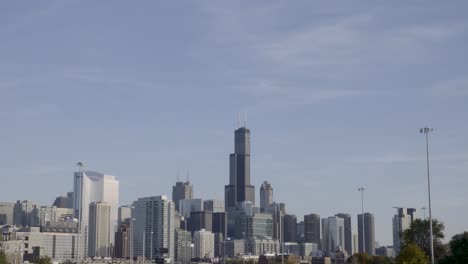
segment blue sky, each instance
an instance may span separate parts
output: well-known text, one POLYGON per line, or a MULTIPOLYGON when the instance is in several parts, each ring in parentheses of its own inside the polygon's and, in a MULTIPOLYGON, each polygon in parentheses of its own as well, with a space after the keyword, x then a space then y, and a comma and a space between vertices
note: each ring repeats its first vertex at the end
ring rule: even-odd
POLYGON ((197 197, 223 199, 224 185, 228 183, 228 156, 233 150, 233 132, 238 112, 247 112, 248 126, 252 132, 252 179, 258 190, 263 179, 272 181, 276 201, 287 203, 287 212, 299 215, 318 212, 323 218, 339 212, 352 213, 354 223, 361 206, 358 187, 365 186, 365 208, 376 217, 376 241, 391 245, 391 218, 394 213, 392 206, 421 207, 427 204, 424 137, 417 131, 426 124, 436 129, 431 136, 431 168, 433 184, 433 215, 445 223, 447 237, 468 229, 468 142, 466 138, 468 131, 468 22, 466 1, 435 2, 421 1, 368 1, 332 3, 328 1, 141 1, 137 3, 125 1, 2 1, 0 5, 0 160, 2 188, 0 201, 28 199, 49 205, 55 197, 72 189, 72 175, 77 161, 85 161, 89 168, 117 176, 120 181, 121 204, 125 204, 145 195, 169 194, 178 174, 184 178, 188 170, 197 197))

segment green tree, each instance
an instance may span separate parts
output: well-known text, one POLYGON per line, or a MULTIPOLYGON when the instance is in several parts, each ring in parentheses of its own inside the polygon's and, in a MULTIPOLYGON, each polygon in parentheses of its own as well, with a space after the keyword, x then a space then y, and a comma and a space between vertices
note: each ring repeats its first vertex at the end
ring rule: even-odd
POLYGON ((7 262, 5 254, 1 251, 0 252, 0 264, 7 264, 7 262))
POLYGON ((414 244, 407 244, 400 252, 395 261, 396 264, 428 264, 429 262, 429 258, 421 248, 414 244))
POLYGON ((44 257, 40 257, 38 261, 38 264, 52 264, 52 262, 50 258, 51 257, 45 256, 44 257))
POLYGON ((6 256, 5 255, 3 251, 3 237, 4 236, 0 235, 0 264, 7 264, 6 256))
POLYGON ((349 263, 356 264, 372 264, 373 260, 373 258, 367 254, 365 253, 357 253, 350 257, 347 262, 349 263))
POLYGON ((451 255, 444 258, 440 263, 443 264, 463 264, 468 263, 468 232, 463 232, 465 233, 458 234, 452 237, 451 241, 450 242, 450 247, 451 255))
MULTIPOLYGON (((431 257, 430 236, 430 227, 429 220, 415 219, 409 228, 403 232, 402 237, 402 249, 409 245, 413 244, 419 247, 425 252, 426 256, 431 257)), ((443 229, 444 231, 444 225, 436 219, 433 219, 433 230, 434 252, 436 260, 445 257, 446 249, 441 240, 444 238, 443 229)))
POLYGON ((370 263, 375 264, 390 264, 394 263, 393 260, 388 257, 384 256, 373 256, 372 258, 372 262, 370 263))

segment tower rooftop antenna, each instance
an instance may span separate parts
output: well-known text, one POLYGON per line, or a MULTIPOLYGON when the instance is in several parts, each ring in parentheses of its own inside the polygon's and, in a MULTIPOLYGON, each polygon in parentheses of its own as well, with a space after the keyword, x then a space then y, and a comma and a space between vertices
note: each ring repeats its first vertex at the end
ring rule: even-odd
POLYGON ((246 129, 247 125, 246 127, 247 119, 247 115, 245 111, 244 113, 244 126, 246 129))
POLYGON ((80 172, 83 172, 83 169, 85 166, 84 162, 80 162, 82 161, 76 163, 76 164, 78 167, 80 172))

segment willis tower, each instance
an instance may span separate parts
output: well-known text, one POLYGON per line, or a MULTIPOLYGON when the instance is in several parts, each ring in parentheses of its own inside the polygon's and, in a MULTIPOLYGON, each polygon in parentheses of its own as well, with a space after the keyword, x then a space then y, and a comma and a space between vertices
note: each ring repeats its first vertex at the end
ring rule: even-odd
POLYGON ((250 201, 255 205, 255 187, 250 184, 250 130, 245 127, 245 120, 244 122, 244 126, 235 130, 235 146, 234 153, 230 154, 230 176, 229 185, 225 185, 225 209, 234 208, 238 202, 250 201))

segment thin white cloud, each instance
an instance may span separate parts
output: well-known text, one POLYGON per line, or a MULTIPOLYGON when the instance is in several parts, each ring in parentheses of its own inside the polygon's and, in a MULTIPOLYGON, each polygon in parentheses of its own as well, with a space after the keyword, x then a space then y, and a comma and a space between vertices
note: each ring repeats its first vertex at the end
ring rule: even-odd
MULTIPOLYGON (((130 89, 139 88, 155 88, 158 86, 152 83, 142 80, 136 80, 122 75, 117 73, 112 73, 106 72, 101 69, 97 68, 66 68, 63 72, 64 78, 77 82, 93 83, 95 84, 108 85, 114 87, 126 88, 130 89)), ((104 88, 102 85, 98 87, 104 88)))
MULTIPOLYGON (((386 153, 388 154, 369 156, 358 156, 352 157, 346 160, 347 162, 354 163, 375 163, 379 164, 399 163, 403 163, 422 162, 426 161, 426 155, 412 155, 401 153, 386 153)), ((456 154, 444 155, 435 155, 430 157, 430 161, 463 161, 468 159, 468 153, 454 153, 456 154)))
POLYGON ((433 88, 430 90, 430 94, 434 96, 467 96, 468 94, 468 76, 462 76, 460 77, 448 80, 440 81, 439 83, 435 84, 433 88))
POLYGON ((335 22, 324 24, 312 24, 306 27, 287 33, 283 34, 277 39, 270 44, 266 44, 263 48, 264 55, 280 63, 289 62, 294 62, 303 65, 321 63, 313 58, 316 55, 318 59, 324 54, 328 56, 333 54, 327 54, 328 51, 333 50, 336 52, 342 48, 346 48, 352 45, 356 45, 361 37, 361 33, 360 26, 372 22, 372 16, 368 15, 358 15, 339 19, 335 22))
POLYGON ((404 28, 400 31, 403 36, 414 38, 416 40, 424 41, 428 40, 437 41, 445 41, 451 38, 464 33, 467 29, 466 22, 462 23, 457 22, 457 23, 440 24, 432 25, 422 25, 412 26, 404 28))

